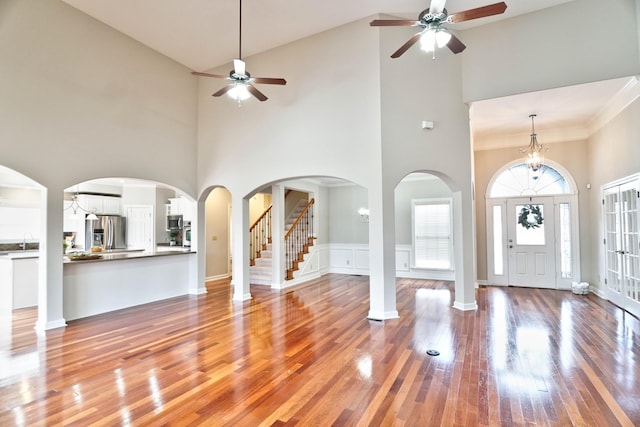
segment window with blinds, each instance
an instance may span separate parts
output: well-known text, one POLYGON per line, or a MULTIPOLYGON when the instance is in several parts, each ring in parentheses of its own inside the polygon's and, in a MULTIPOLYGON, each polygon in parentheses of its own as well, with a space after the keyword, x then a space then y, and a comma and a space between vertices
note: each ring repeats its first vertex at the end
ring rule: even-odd
POLYGON ((412 231, 414 262, 415 268, 436 269, 452 269, 452 224, 451 199, 422 199, 412 201, 412 231))

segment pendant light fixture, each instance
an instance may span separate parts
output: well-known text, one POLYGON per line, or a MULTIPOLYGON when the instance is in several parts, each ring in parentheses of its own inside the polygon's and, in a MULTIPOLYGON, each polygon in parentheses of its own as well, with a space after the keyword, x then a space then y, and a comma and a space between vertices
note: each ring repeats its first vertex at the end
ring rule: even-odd
POLYGON ((544 153, 549 149, 543 147, 537 140, 537 134, 535 133, 534 118, 538 115, 532 114, 528 116, 531 118, 532 126, 531 138, 528 147, 524 149, 520 149, 521 153, 526 155, 525 161, 529 169, 535 174, 536 174, 540 171, 544 164, 544 153))
POLYGON ((78 190, 72 195, 72 203, 67 207, 63 209, 66 210, 71 209, 73 213, 72 213, 71 217, 77 219, 83 218, 85 216, 85 212, 87 214, 85 220, 96 220, 98 219, 95 212, 85 209, 79 204, 78 199, 78 190))

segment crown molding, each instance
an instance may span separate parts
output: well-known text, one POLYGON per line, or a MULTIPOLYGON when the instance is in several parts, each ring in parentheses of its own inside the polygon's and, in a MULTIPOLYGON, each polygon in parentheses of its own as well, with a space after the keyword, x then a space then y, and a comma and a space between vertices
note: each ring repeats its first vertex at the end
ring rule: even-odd
POLYGON ((628 83, 592 118, 587 124, 588 131, 590 136, 600 130, 637 99, 640 97, 640 76, 634 76, 630 78, 628 83))

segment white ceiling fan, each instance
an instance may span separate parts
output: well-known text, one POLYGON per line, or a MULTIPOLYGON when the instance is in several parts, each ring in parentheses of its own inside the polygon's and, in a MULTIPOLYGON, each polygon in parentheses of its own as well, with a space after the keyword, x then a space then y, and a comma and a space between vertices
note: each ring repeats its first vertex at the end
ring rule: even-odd
POLYGON ((254 83, 261 84, 286 85, 286 80, 282 78, 256 77, 252 77, 246 69, 246 63, 242 59, 242 0, 239 0, 239 51, 238 58, 233 60, 234 68, 227 76, 215 74, 193 71, 192 74, 198 76, 218 78, 229 80, 231 83, 211 95, 215 97, 218 97, 226 93, 232 98, 239 102, 247 99, 252 95, 260 101, 265 101, 269 98, 254 86, 254 83))
POLYGON ((370 22, 370 26, 419 26, 422 30, 413 36, 391 55, 391 58, 398 58, 417 42, 420 40, 422 50, 429 52, 435 52, 436 47, 440 48, 446 46, 455 54, 462 52, 466 47, 457 37, 446 29, 443 24, 457 23, 504 13, 507 7, 506 3, 500 2, 456 13, 449 15, 445 7, 446 0, 432 0, 429 8, 422 11, 419 15, 417 20, 374 20, 370 22))

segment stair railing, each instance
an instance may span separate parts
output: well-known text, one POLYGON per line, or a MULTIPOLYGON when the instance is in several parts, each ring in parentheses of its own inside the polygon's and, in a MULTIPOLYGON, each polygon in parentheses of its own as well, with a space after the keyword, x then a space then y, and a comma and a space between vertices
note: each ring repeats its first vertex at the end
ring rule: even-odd
POLYGON ((311 199, 288 231, 284 237, 284 247, 286 256, 285 265, 285 277, 287 281, 293 279, 293 272, 298 269, 298 264, 304 260, 304 254, 309 253, 309 246, 313 246, 314 235, 313 230, 313 207, 316 199, 311 199))
POLYGON ((271 227, 272 215, 272 205, 270 205, 253 224, 250 228, 249 232, 250 234, 249 238, 250 250, 250 265, 255 266, 255 259, 261 257, 261 252, 267 249, 267 244, 272 243, 271 227))

